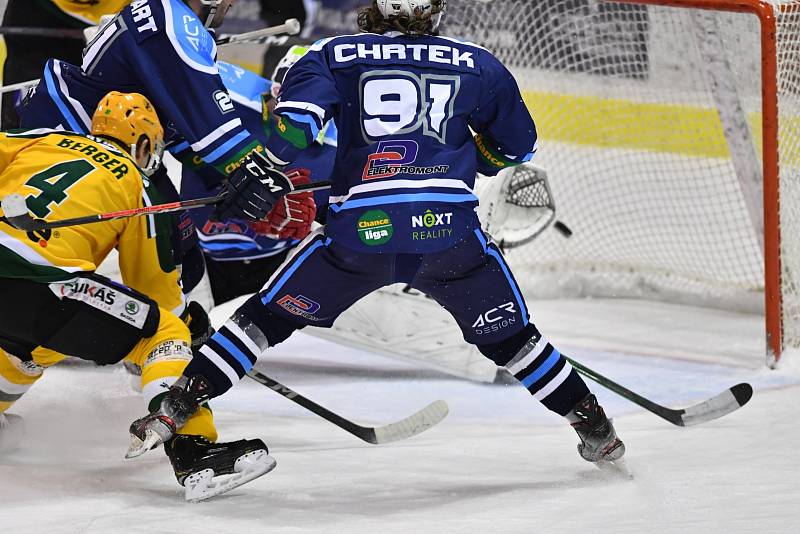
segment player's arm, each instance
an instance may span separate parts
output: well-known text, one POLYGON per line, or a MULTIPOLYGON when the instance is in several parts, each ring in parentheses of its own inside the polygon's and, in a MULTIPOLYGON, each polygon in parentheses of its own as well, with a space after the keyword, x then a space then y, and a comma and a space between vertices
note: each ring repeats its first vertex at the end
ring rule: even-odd
POLYGON ((287 237, 281 232, 286 228, 294 238, 307 231, 314 216, 313 199, 310 193, 296 194, 289 198, 285 197, 297 184, 309 182, 309 177, 300 172, 288 177, 279 170, 294 161, 300 153, 315 142, 324 126, 332 117, 339 100, 338 90, 328 65, 323 45, 315 45, 287 72, 278 102, 266 128, 268 137, 264 156, 254 153, 231 179, 227 187, 228 193, 226 200, 215 213, 221 219, 237 218, 258 220, 267 217, 277 230, 277 235, 287 237), (292 228, 297 223, 304 228, 292 228))
MULTIPOLYGON (((124 16, 130 22, 128 31, 138 44, 130 49, 128 61, 148 90, 148 95, 164 120, 168 120, 186 141, 189 148, 221 173, 220 178, 229 174, 232 165, 258 146, 259 142, 243 125, 234 108, 232 100, 219 75, 219 69, 215 62, 216 47, 211 36, 197 19, 176 23, 169 33, 166 28, 157 26, 152 32, 148 29, 140 31, 134 24, 129 9, 124 16), (191 35, 179 35, 182 30, 191 35)), ((167 28, 173 22, 165 15, 167 28)))
POLYGON ((289 69, 283 81, 277 104, 266 128, 268 134, 267 147, 270 154, 284 165, 295 160, 299 154, 317 140, 323 128, 333 117, 340 101, 339 93, 328 63, 324 43, 313 46, 289 69))
POLYGON ((502 170, 530 161, 536 151, 537 134, 535 125, 521 95, 518 85, 510 72, 494 58, 490 57, 483 71, 484 79, 483 101, 480 106, 470 117, 470 127, 477 133, 474 139, 477 149, 477 171, 482 174, 493 176, 502 170))

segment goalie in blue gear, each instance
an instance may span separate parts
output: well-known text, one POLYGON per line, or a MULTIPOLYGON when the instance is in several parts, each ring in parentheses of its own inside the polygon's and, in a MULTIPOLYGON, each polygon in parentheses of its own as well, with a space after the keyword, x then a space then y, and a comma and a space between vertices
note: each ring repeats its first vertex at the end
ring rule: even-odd
MULTIPOLYGON (((340 132, 326 227, 310 234, 266 283, 263 289, 243 304, 216 334, 203 346, 184 372, 188 388, 174 387, 159 409, 132 424, 132 455, 140 454, 175 430, 164 423, 161 414, 170 413, 176 429, 198 399, 191 394, 202 389, 205 398, 223 394, 252 368, 259 354, 305 326, 328 327, 354 302, 385 285, 402 282, 430 296, 454 317, 466 340, 497 365, 505 368, 546 408, 566 418, 580 436, 579 454, 602 467, 621 460, 625 449, 597 400, 571 365, 532 323, 523 296, 500 250, 481 229, 475 211, 478 201, 473 190, 475 171, 490 175, 530 160, 536 150, 536 130, 513 76, 486 48, 438 35, 438 24, 446 6, 444 0, 378 0, 358 13, 361 35, 340 36, 320 41, 290 69, 282 89, 266 154, 277 167, 293 161, 313 140, 326 122, 334 117, 340 132)), ((266 173, 249 173, 231 187, 221 217, 261 217, 288 189, 288 182, 276 169, 266 173)))

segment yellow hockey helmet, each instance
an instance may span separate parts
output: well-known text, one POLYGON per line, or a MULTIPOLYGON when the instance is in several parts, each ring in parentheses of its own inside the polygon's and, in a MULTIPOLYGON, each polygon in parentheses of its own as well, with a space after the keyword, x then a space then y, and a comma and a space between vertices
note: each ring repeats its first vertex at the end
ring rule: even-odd
POLYGON ((111 138, 131 147, 131 154, 136 159, 137 146, 145 136, 149 143, 149 161, 141 168, 148 177, 159 167, 164 149, 164 133, 163 128, 153 106, 146 97, 138 93, 122 93, 112 90, 99 103, 92 118, 92 134, 111 138))

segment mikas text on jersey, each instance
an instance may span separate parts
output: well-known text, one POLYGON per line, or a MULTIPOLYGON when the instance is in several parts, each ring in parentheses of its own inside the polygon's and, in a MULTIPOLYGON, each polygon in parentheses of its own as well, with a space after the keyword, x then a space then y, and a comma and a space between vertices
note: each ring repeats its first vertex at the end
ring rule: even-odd
POLYGON ((98 147, 90 144, 76 141, 73 139, 65 137, 58 142, 57 146, 74 150, 86 155, 94 162, 107 169, 118 179, 122 179, 130 171, 130 167, 126 164, 125 159, 117 159, 110 153, 98 148, 98 147))
POLYGON ((413 44, 391 43, 380 44, 354 43, 344 43, 333 46, 335 62, 342 64, 357 60, 357 59, 390 62, 394 60, 405 62, 434 63, 469 69, 475 69, 475 64, 472 52, 463 51, 454 46, 439 44, 413 44))

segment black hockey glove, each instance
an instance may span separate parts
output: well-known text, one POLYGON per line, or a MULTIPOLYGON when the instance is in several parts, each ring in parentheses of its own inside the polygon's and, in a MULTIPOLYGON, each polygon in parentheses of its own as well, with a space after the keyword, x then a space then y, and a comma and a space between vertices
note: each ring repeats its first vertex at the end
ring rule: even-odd
POLYGON ((213 217, 218 220, 238 219, 263 220, 278 200, 293 190, 292 183, 283 172, 275 168, 267 158, 259 153, 253 151, 244 161, 240 168, 235 171, 229 178, 223 189, 226 194, 224 199, 215 210, 213 217))
POLYGON ((191 301, 179 318, 188 326, 191 336, 191 348, 193 352, 197 350, 216 332, 210 323, 209 317, 203 307, 197 301, 191 301))

